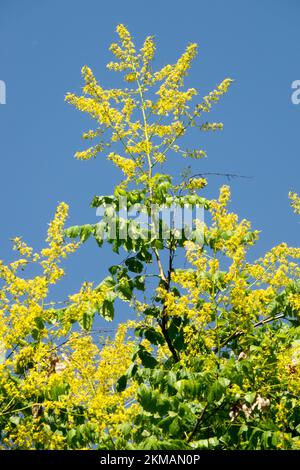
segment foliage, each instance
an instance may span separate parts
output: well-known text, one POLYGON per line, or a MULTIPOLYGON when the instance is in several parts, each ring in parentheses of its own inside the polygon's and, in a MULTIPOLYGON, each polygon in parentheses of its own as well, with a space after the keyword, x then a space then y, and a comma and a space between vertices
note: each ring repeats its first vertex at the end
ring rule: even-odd
MULTIPOLYGON (((153 71, 155 44, 152 37, 147 37, 139 52, 124 25, 118 25, 119 42, 110 46, 116 60, 107 67, 124 75, 126 88, 102 89, 88 66, 82 69, 84 84, 82 97, 69 92, 65 100, 80 110, 88 113, 96 122, 96 129, 83 133, 84 139, 96 141, 94 145, 75 154, 78 159, 87 160, 107 151, 107 158, 125 175, 111 195, 94 196, 90 206, 103 209, 104 216, 101 223, 64 228, 68 207, 61 203, 49 228, 46 248, 37 254, 18 237, 13 243, 21 258, 7 265, 0 264, 0 330, 5 356, 0 367, 0 402, 1 443, 2 449, 86 449, 300 449, 300 325, 300 248, 279 244, 252 263, 247 254, 260 234, 229 210, 230 188, 223 185, 217 198, 208 200, 201 194, 207 183, 203 177, 187 177, 178 183, 161 169, 167 159, 177 165, 178 158, 205 158, 205 150, 185 148, 186 135, 194 128, 204 132, 222 129, 222 123, 207 121, 204 117, 227 91, 232 81, 227 78, 214 90, 193 105, 197 90, 184 87, 184 81, 198 48, 191 43, 175 64, 153 71), (108 276, 99 284, 86 283, 61 306, 47 300, 50 289, 65 274, 59 262, 92 236, 99 246, 109 242, 116 253, 125 252, 126 258, 110 268, 108 276), (168 207, 201 206, 205 211, 205 222, 198 219, 189 234, 176 228, 170 230, 159 220, 159 231, 122 217, 120 210, 138 208, 149 216, 154 205, 168 207), (120 324, 114 339, 100 337, 94 328, 96 314, 110 321, 120 301, 125 302, 136 312, 136 320, 120 324), (111 232, 111 221, 115 221, 116 233, 111 232), (68 238, 77 239, 77 243, 66 243, 68 238), (35 274, 35 267, 41 267, 41 274, 35 274), (25 267, 29 272, 26 278, 22 274, 25 267), (130 236, 120 236, 125 229, 130 236)), ((290 193, 293 210, 299 214, 300 200, 296 193, 290 193)))

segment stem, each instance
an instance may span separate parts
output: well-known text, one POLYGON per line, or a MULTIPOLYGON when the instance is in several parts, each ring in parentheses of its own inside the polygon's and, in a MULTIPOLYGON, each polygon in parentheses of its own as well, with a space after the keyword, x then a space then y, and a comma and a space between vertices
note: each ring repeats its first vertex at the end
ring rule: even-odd
MULTIPOLYGON (((211 300, 213 307, 215 315, 216 321, 215 319, 216 324, 216 328, 217 346, 217 353, 219 361, 220 361, 220 355, 221 349, 220 340, 219 329, 218 306, 216 300, 215 287, 215 283, 213 279, 212 284, 212 289, 211 300)), ((216 249, 214 249, 213 261, 216 261, 216 249)), ((219 368, 219 364, 218 362, 218 366, 219 368)))
MULTIPOLYGON (((140 82, 137 77, 138 92, 140 96, 141 102, 141 107, 144 125, 144 132, 146 144, 146 152, 148 163, 148 175, 149 183, 152 176, 152 170, 153 166, 150 153, 150 141, 148 131, 147 119, 145 111, 145 104, 144 100, 142 87, 140 82)), ((173 345, 168 333, 167 323, 168 321, 168 317, 164 306, 162 313, 162 317, 160 323, 161 330, 170 351, 175 362, 179 362, 179 357, 176 350, 173 345)), ((158 266, 159 272, 160 277, 165 284, 168 292, 170 288, 173 256, 173 251, 170 250, 169 265, 168 275, 166 278, 163 268, 159 252, 157 248, 153 248, 156 258, 158 266)), ((152 198, 152 189, 150 185, 149 186, 150 202, 152 198)), ((138 73, 134 67, 134 69, 136 74, 138 73)))
MULTIPOLYGON (((141 109, 143 118, 144 126, 144 132, 146 143, 146 152, 148 163, 148 175, 149 181, 152 177, 152 162, 150 154, 150 143, 148 131, 147 119, 145 111, 145 104, 143 94, 142 87, 138 78, 137 77, 138 92, 140 96, 141 102, 141 109)), ((153 188, 149 187, 150 198, 151 200, 152 194, 152 189, 153 188)), ((134 69, 136 74, 138 74, 137 73, 136 69, 134 69)))
POLYGON ((173 270, 173 263, 175 252, 173 245, 173 240, 170 240, 169 253, 169 262, 168 275, 167 280, 169 288, 170 286, 171 281, 171 277, 173 270))
POLYGON ((195 110, 194 113, 191 115, 190 115, 188 120, 182 129, 175 136, 169 143, 165 148, 162 153, 164 156, 167 152, 173 145, 177 140, 177 139, 183 135, 192 122, 195 116, 195 110))
POLYGON ((254 326, 255 328, 259 326, 281 318, 284 317, 284 313, 281 313, 279 314, 274 317, 269 317, 254 324, 254 326))
POLYGON ((166 342, 169 349, 175 362, 179 362, 179 356, 176 350, 173 345, 168 333, 167 325, 168 317, 165 312, 165 309, 163 309, 161 321, 159 324, 160 324, 161 330, 166 342))
MULTIPOLYGON (((161 322, 159 323, 163 335, 170 351, 175 362, 179 362, 180 358, 177 352, 172 343, 171 339, 169 335, 167 326, 168 320, 168 316, 166 312, 166 307, 164 306, 162 313, 161 322)), ((171 283, 171 276, 173 269, 174 249, 172 240, 170 240, 169 255, 169 265, 167 279, 164 274, 164 279, 166 286, 166 291, 169 292, 171 283)))
POLYGON ((126 152, 128 152, 134 161, 136 161, 136 158, 129 149, 126 143, 122 137, 121 136, 117 128, 112 121, 109 113, 106 108, 104 108, 104 112, 106 116, 107 116, 111 127, 116 133, 126 152))
MULTIPOLYGON (((269 317, 263 320, 261 320, 254 324, 253 327, 256 328, 259 326, 266 324, 272 321, 275 321, 279 319, 284 317, 284 313, 277 314, 279 315, 269 317)), ((242 335, 246 333, 242 330, 237 330, 229 336, 220 346, 221 348, 225 346, 234 338, 242 335)))
POLYGON ((203 418, 208 406, 208 403, 206 403, 200 415, 197 420, 196 424, 193 430, 190 434, 187 440, 187 442, 190 442, 194 436, 198 431, 203 418))
POLYGON ((153 248, 154 253, 156 257, 157 263, 158 264, 159 274, 162 280, 166 283, 167 283, 167 279, 164 273, 164 272, 161 260, 158 249, 157 248, 153 248))

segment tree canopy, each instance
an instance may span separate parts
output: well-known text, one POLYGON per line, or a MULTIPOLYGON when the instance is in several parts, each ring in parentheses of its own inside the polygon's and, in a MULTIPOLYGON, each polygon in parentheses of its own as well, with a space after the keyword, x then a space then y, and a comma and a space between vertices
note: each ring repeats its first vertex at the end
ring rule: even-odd
MULTIPOLYGON (((76 153, 76 159, 107 158, 121 171, 121 181, 116 181, 111 195, 94 195, 90 206, 103 212, 99 223, 66 227, 68 205, 60 203, 48 230, 45 248, 37 253, 19 237, 14 239, 13 247, 19 257, 8 264, 0 263, 0 331, 1 345, 0 384, 0 445, 2 449, 300 449, 300 265, 300 248, 281 243, 251 263, 248 252, 258 239, 259 232, 251 228, 251 224, 230 211, 230 187, 224 184, 214 199, 204 197, 207 180, 201 175, 172 175, 164 173, 165 161, 172 162, 176 169, 188 159, 200 159, 206 157, 205 150, 188 146, 190 131, 215 132, 223 128, 222 123, 208 121, 208 113, 228 91, 233 80, 226 78, 206 96, 199 98, 196 88, 186 88, 184 82, 197 52, 197 44, 190 44, 176 62, 154 71, 155 41, 150 35, 139 50, 125 26, 117 26, 118 41, 110 46, 115 59, 107 65, 108 69, 120 73, 126 84, 118 88, 103 89, 88 66, 82 68, 84 84, 82 95, 68 93, 65 100, 94 119, 95 127, 82 135, 85 141, 93 141, 89 147, 76 153), (110 249, 120 254, 120 263, 110 267, 105 279, 86 283, 59 304, 51 299, 51 289, 64 275, 63 261, 92 237, 97 243, 97 249, 110 249), (110 322, 122 301, 136 313, 135 319, 120 323, 114 336, 106 336, 95 328, 98 315, 110 322), (181 214, 199 214, 194 220, 174 224, 174 209, 181 214), (159 215, 162 210, 167 210, 168 221, 159 215)), ((292 191, 289 196, 294 213, 300 214, 300 198, 292 191)))

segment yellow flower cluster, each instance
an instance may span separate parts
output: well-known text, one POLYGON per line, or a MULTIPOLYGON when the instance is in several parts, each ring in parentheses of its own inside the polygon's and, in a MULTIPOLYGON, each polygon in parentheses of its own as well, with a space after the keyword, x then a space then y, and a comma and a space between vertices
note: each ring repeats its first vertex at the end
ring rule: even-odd
POLYGON ((132 322, 128 325, 120 325, 113 340, 98 340, 90 334, 69 330, 74 321, 81 321, 83 316, 94 313, 102 304, 109 292, 108 288, 103 286, 93 289, 92 284, 84 284, 78 293, 69 297, 70 307, 55 310, 52 302, 46 303, 50 285, 56 283, 65 272, 58 266, 60 261, 77 248, 78 244, 71 243, 66 244, 64 240, 64 226, 68 213, 68 206, 62 202, 58 207, 54 218, 49 225, 47 240, 48 246, 36 254, 19 237, 14 239, 14 248, 25 258, 7 265, 0 263, 0 279, 2 283, 0 291, 0 333, 1 347, 0 382, 0 417, 7 415, 12 416, 3 429, 2 445, 6 448, 32 449, 37 448, 59 449, 68 448, 67 435, 62 429, 54 431, 45 423, 55 415, 58 419, 61 413, 68 417, 63 423, 73 433, 76 408, 84 405, 88 413, 83 419, 89 420, 95 432, 100 436, 110 428, 112 436, 118 434, 119 425, 125 420, 130 418, 137 406, 134 402, 136 385, 132 384, 122 393, 116 393, 115 386, 117 379, 128 368, 135 344, 127 339, 127 330, 133 326, 132 322), (32 278, 19 277, 18 268, 24 268, 29 261, 42 268, 43 273, 32 278), (107 411, 114 406, 119 412, 111 414, 107 411), (11 352, 5 358, 5 349, 11 352))
MULTIPOLYGON (((168 74, 166 79, 157 92, 159 99, 155 105, 155 109, 158 115, 167 115, 172 111, 176 117, 184 112, 187 108, 187 102, 191 100, 198 92, 193 88, 191 88, 186 91, 180 91, 179 89, 183 84, 183 80, 186 75, 188 70, 191 66, 191 62, 195 58, 197 51, 197 44, 190 44, 174 66, 168 69, 168 74)), ((155 78, 160 77, 158 74, 155 78)))
MULTIPOLYGON (((26 258, 18 260, 6 266, 0 261, 0 278, 3 283, 0 292, 0 337, 6 348, 10 348, 17 344, 31 334, 36 327, 44 321, 49 321, 51 316, 50 312, 43 309, 43 305, 48 294, 50 285, 55 283, 63 276, 64 272, 59 265, 62 259, 76 250, 78 244, 71 243, 65 244, 63 234, 64 224, 68 214, 68 206, 62 202, 58 207, 54 218, 49 226, 47 238, 48 247, 42 249, 40 253, 33 253, 33 249, 29 247, 19 238, 14 239, 14 248, 18 250, 21 256, 26 256, 26 258), (21 277, 17 272, 26 266, 28 260, 42 268, 42 275, 36 275, 33 279, 21 277)), ((42 337, 48 333, 42 327, 39 332, 42 337)))
MULTIPOLYGON (((218 317, 223 325, 228 323, 229 332, 238 333, 241 346, 248 334, 252 335, 254 325, 260 325, 263 320, 269 318, 277 298, 290 283, 300 279, 300 269, 298 261, 300 257, 300 250, 283 243, 273 248, 261 259, 253 263, 246 262, 246 251, 258 239, 258 231, 252 231, 249 222, 245 220, 239 221, 236 214, 228 212, 227 206, 230 199, 230 190, 228 186, 222 186, 218 200, 210 201, 209 209, 212 220, 211 227, 197 220, 197 228, 202 229, 205 242, 204 246, 191 241, 185 243, 187 261, 192 265, 192 269, 176 270, 172 273, 172 281, 179 286, 180 296, 175 295, 172 291, 161 296, 169 316, 179 315, 189 319, 190 323, 185 329, 185 342, 188 353, 182 357, 182 361, 188 361, 188 356, 198 351, 199 331, 204 345, 209 348, 219 348, 222 341, 219 336, 218 317)), ((286 301, 296 315, 300 315, 300 294, 294 291, 287 296, 286 301)), ((261 392, 268 393, 263 387, 263 378, 261 392)))
MULTIPOLYGON (((205 156, 205 152, 201 150, 184 151, 177 144, 177 140, 185 135, 189 127, 196 126, 203 130, 216 130, 222 128, 222 123, 207 123, 201 124, 195 121, 203 111, 209 111, 213 103, 217 102, 228 90, 231 80, 226 79, 204 99, 203 103, 196 106, 190 111, 190 102, 197 93, 195 88, 184 89, 184 79, 197 52, 197 44, 190 44, 175 64, 166 66, 155 72, 152 67, 155 50, 155 43, 152 37, 148 36, 139 52, 136 48, 130 33, 124 25, 120 24, 115 28, 120 40, 109 47, 116 59, 107 65, 108 69, 125 73, 124 78, 132 88, 118 89, 105 89, 100 86, 89 66, 82 67, 82 73, 85 83, 82 96, 78 96, 73 93, 67 93, 66 101, 95 119, 100 127, 83 134, 84 139, 94 139, 104 133, 106 138, 86 149, 75 153, 76 159, 89 160, 105 150, 106 146, 117 143, 123 148, 124 155, 129 155, 128 160, 112 152, 109 157, 130 179, 134 174, 136 165, 148 173, 148 177, 144 182, 145 186, 149 185, 154 165, 165 162, 168 151, 179 152, 184 156, 199 158, 205 156)), ((191 184, 196 190, 205 185, 204 180, 191 184)), ((123 190, 127 185, 128 181, 121 183, 123 190)))
POLYGON ((300 249, 295 247, 289 247, 286 243, 282 243, 273 248, 268 252, 260 260, 251 267, 251 271, 255 270, 255 274, 260 282, 268 283, 276 287, 282 287, 288 284, 291 279, 299 280, 300 274, 300 269, 299 265, 296 261, 300 259, 300 249))
MULTIPOLYGON (((67 447, 67 435, 58 429, 54 433, 41 419, 47 420, 47 416, 53 415, 58 417, 62 412, 67 418, 63 424, 71 431, 74 427, 74 419, 76 415, 76 407, 85 407, 89 414, 81 417, 88 419, 99 439, 109 427, 112 438, 119 434, 119 426, 137 412, 137 406, 134 402, 136 390, 136 385, 132 382, 123 393, 116 393, 115 385, 120 375, 124 373, 129 366, 131 357, 135 344, 127 338, 127 324, 121 324, 117 329, 114 340, 106 339, 103 346, 99 346, 93 339, 91 335, 75 332, 70 335, 60 348, 48 344, 28 345, 16 353, 15 357, 6 361, 5 365, 0 365, 0 386, 10 398, 9 407, 13 407, 14 403, 29 403, 23 409, 11 411, 16 415, 18 411, 31 410, 34 419, 26 414, 16 428, 13 420, 9 421, 4 430, 4 437, 3 442, 7 448, 33 449, 38 445, 44 448, 61 450, 67 447), (14 367, 15 372, 24 375, 23 380, 17 383, 8 379, 7 371, 10 366, 14 367), (48 397, 42 405, 38 405, 38 399, 41 394, 48 397), (65 390, 60 396, 52 397, 53 389, 60 390, 65 390), (117 409, 115 413, 108 412, 113 408, 117 409), (65 383, 69 386, 64 389, 65 383)), ((8 411, 1 405, 0 410, 0 415, 8 411)))
POLYGON ((201 125, 201 130, 206 131, 212 131, 214 132, 218 130, 222 130, 223 128, 223 123, 211 122, 207 122, 201 125))
POLYGON ((199 190, 206 186, 207 184, 207 180, 204 178, 192 178, 186 186, 188 189, 193 190, 199 190))
POLYGON ((179 298, 175 296, 173 292, 168 292, 162 287, 157 287, 157 293, 163 301, 165 312, 166 315, 171 316, 177 316, 184 317, 187 313, 189 309, 189 300, 188 296, 182 296, 179 298))
POLYGON ((291 347, 287 349, 279 355, 278 362, 278 379, 286 385, 286 390, 298 396, 300 392, 300 345, 297 340, 291 347))
MULTIPOLYGON (((102 286, 97 288, 93 288, 93 283, 84 283, 78 293, 68 296, 71 303, 64 311, 64 325, 67 330, 73 322, 82 322, 85 315, 87 315, 93 318, 94 313, 100 310, 103 304, 109 293, 109 288, 106 286, 102 286)), ((62 330, 63 332, 66 330, 62 330)))
POLYGON ((289 199, 290 197, 292 207, 295 213, 300 214, 300 197, 295 193, 294 192, 290 192, 289 195, 289 199))
POLYGON ((22 241, 21 237, 17 237, 13 239, 14 244, 13 249, 19 252, 21 256, 25 256, 25 257, 30 259, 32 257, 33 249, 26 244, 26 243, 22 241))
POLYGON ((136 168, 136 164, 133 160, 126 158, 123 157, 114 153, 110 153, 107 158, 114 163, 117 167, 121 169, 126 176, 132 178, 135 174, 136 168))
POLYGON ((288 298, 289 302, 292 307, 294 311, 296 311, 299 316, 300 316, 300 294, 290 294, 288 298))
MULTIPOLYGON (((130 34, 126 27, 122 24, 119 24, 116 29, 117 34, 119 35, 120 41, 120 45, 114 42, 110 47, 111 52, 114 54, 118 62, 111 62, 107 64, 108 69, 116 71, 132 70, 135 72, 138 65, 138 58, 136 52, 135 46, 133 42, 130 34)), ((149 47, 147 44, 146 48, 149 47)), ((131 81, 130 79, 127 81, 131 81)))
POLYGON ((100 145, 95 145, 97 146, 90 147, 87 149, 83 151, 79 151, 75 153, 75 158, 77 158, 79 160, 89 160, 96 157, 97 153, 102 150, 102 146, 100 145))
POLYGON ((151 79, 151 70, 149 70, 152 61, 154 57, 155 49, 155 43, 153 39, 153 37, 149 36, 145 39, 142 49, 141 47, 141 53, 142 57, 143 65, 140 72, 145 81, 146 82, 151 79))
POLYGON ((222 96, 226 93, 227 93, 230 86, 233 81, 232 79, 228 78, 226 78, 226 79, 222 81, 218 87, 203 98, 203 102, 197 106, 198 111, 203 112, 208 112, 210 111, 213 104, 217 103, 222 96))

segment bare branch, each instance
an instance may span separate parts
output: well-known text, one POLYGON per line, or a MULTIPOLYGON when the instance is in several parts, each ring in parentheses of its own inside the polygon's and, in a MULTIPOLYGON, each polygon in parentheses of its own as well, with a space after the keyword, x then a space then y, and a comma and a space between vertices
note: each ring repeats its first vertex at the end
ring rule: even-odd
POLYGON ((204 173, 199 173, 194 175, 189 178, 189 180, 191 180, 197 177, 212 176, 220 176, 225 177, 229 180, 233 179, 234 178, 238 178, 251 179, 254 177, 252 176, 242 175, 231 173, 210 172, 209 172, 202 172, 204 173))
POLYGON ((156 257, 157 262, 159 270, 159 274, 161 278, 164 282, 167 282, 167 279, 164 273, 163 267, 161 261, 159 253, 157 249, 158 248, 153 248, 154 253, 156 257))

